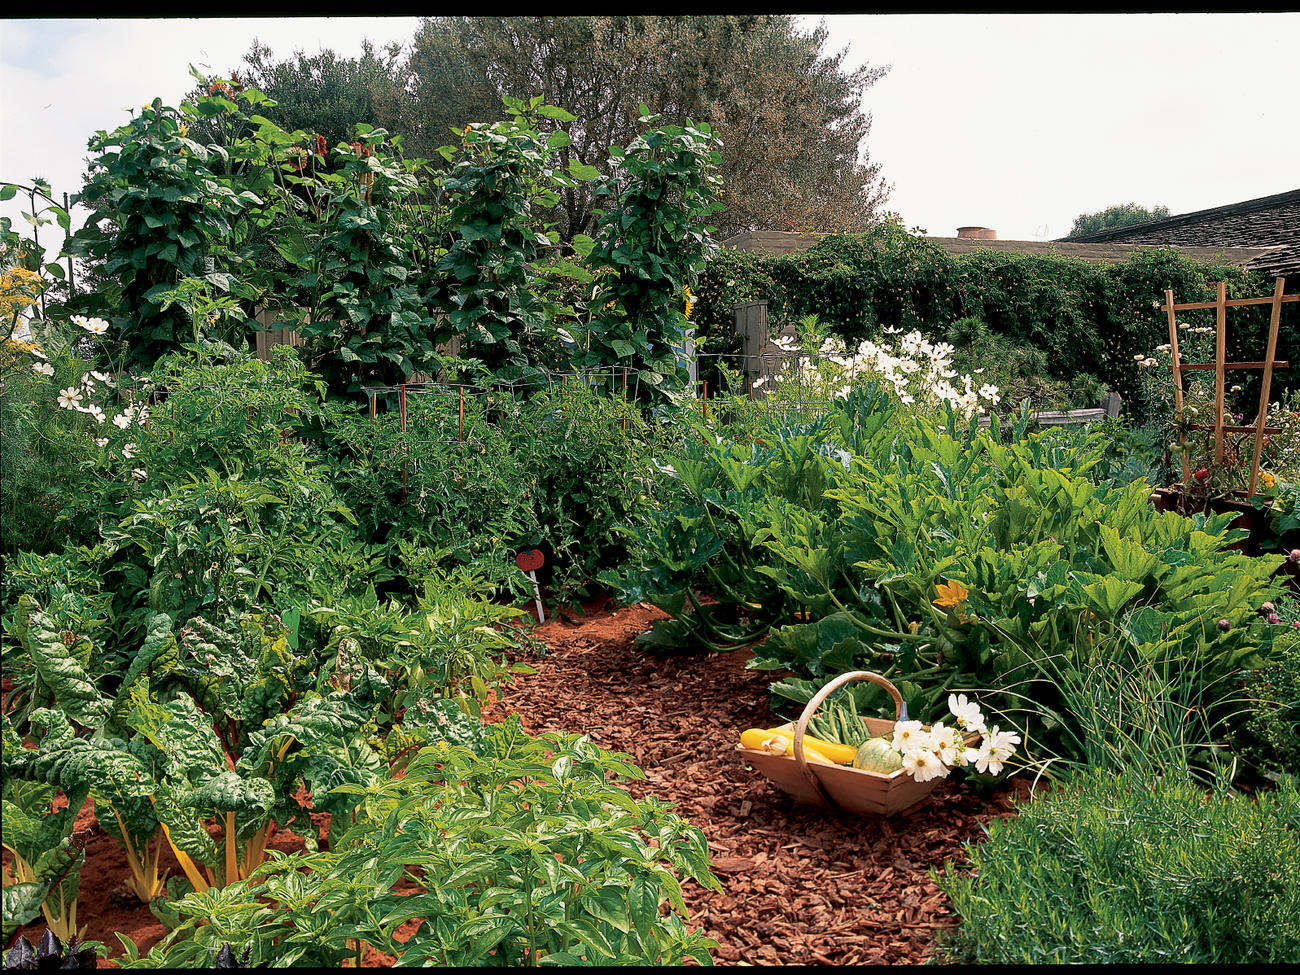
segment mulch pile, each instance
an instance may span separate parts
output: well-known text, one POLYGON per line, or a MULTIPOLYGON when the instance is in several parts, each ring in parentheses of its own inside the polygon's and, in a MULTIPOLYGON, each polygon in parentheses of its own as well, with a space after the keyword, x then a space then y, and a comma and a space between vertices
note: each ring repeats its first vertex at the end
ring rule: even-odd
MULTIPOLYGON (((488 721, 517 712, 527 732, 582 732, 604 748, 630 754, 648 777, 625 785, 636 798, 652 795, 674 804, 675 811, 704 832, 723 892, 709 891, 690 880, 683 886, 691 925, 719 942, 714 958, 721 964, 917 964, 933 958, 935 933, 957 922, 928 872, 951 858, 963 863, 962 842, 982 837, 981 823, 1011 814, 1011 799, 1025 784, 1014 782, 983 798, 957 782, 943 782, 928 803, 900 818, 851 817, 800 806, 745 764, 734 748, 741 730, 772 725, 767 686, 775 674, 744 669, 750 653, 667 656, 636 646, 634 639, 665 615, 649 606, 591 610, 584 618, 553 618, 533 630, 548 652, 529 661, 539 673, 517 677, 500 702, 487 708, 488 721)), ((126 854, 98 823, 89 800, 77 818, 75 838, 87 846, 76 919, 88 938, 106 943, 113 958, 123 953, 115 931, 131 939, 143 954, 166 933, 156 917, 125 888, 126 854)), ((286 851, 302 851, 304 841, 291 833, 275 832, 268 846, 286 851)), ((394 959, 367 948, 366 966, 391 966, 394 959)), ((182 872, 168 849, 161 865, 173 875, 182 872)), ((38 940, 45 926, 38 921, 23 930, 29 940, 38 940)), ((322 836, 329 816, 315 814, 322 836)), ((100 967, 117 967, 101 958, 100 967)))
POLYGON ((735 748, 741 730, 778 724, 768 709, 768 686, 776 674, 745 669, 749 652, 684 656, 664 655, 636 645, 633 639, 665 614, 642 605, 592 613, 576 624, 558 617, 533 630, 549 652, 532 663, 540 673, 516 679, 490 721, 515 711, 530 734, 554 731, 585 733, 601 747, 630 754, 646 773, 646 780, 627 783, 628 792, 639 798, 649 794, 674 804, 676 812, 705 833, 723 893, 709 891, 690 881, 684 888, 691 924, 720 943, 713 957, 722 964, 909 964, 932 959, 936 931, 958 923, 928 872, 951 858, 964 863, 962 843, 982 837, 981 823, 1010 814, 1011 798, 1024 787, 1013 783, 984 798, 957 782, 942 782, 927 804, 900 818, 853 817, 800 806, 745 763, 735 748))

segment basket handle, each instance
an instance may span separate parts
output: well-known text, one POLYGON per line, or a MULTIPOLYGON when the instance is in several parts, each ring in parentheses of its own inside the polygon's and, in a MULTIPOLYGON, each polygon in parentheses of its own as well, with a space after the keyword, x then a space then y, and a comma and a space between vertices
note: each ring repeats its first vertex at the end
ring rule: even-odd
POLYGON ((907 709, 900 692, 889 680, 874 672, 856 671, 843 674, 830 681, 811 698, 796 723, 793 741, 793 753, 801 771, 819 795, 832 808, 838 808, 808 764, 803 749, 803 742, 808 723, 815 712, 831 693, 849 683, 860 680, 870 681, 884 688, 894 700, 896 708, 896 721, 907 720, 907 709))

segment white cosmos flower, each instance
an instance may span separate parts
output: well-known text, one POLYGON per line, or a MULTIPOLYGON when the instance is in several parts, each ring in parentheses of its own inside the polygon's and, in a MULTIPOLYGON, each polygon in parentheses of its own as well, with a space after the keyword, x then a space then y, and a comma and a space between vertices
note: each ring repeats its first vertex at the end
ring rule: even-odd
POLYGON ((106 383, 111 383, 111 377, 105 374, 92 370, 89 375, 94 379, 106 383))
POLYGON ((107 446, 108 442, 108 438, 96 438, 94 442, 98 447, 102 448, 107 446))
POLYGON ((129 412, 120 414, 114 417, 112 423, 120 429, 126 429, 130 424, 130 413, 129 412))
POLYGON ((129 443, 123 446, 122 453, 124 458, 129 459, 133 458, 137 450, 136 445, 129 443))
POLYGON ((950 694, 948 698, 949 711, 956 717, 960 725, 967 731, 980 732, 985 731, 985 721, 979 706, 977 702, 969 700, 966 694, 950 694))
POLYGON ((133 477, 139 480, 145 480, 147 476, 146 470, 141 468, 137 468, 132 470, 133 477))
POLYGON ((1000 731, 998 727, 994 726, 985 739, 989 746, 990 753, 999 761, 1004 761, 1012 756, 1015 751, 1015 745, 1021 743, 1021 737, 1013 731, 1000 731))
POLYGON ((895 724, 891 743, 896 750, 904 753, 912 749, 932 747, 929 734, 922 730, 922 722, 913 720, 899 722, 895 724))
POLYGON ((58 398, 58 403, 60 407, 67 409, 79 409, 82 396, 82 392, 74 387, 70 387, 60 391, 58 398))
POLYGON ((52 377, 54 373, 54 367, 47 362, 39 362, 37 363, 32 363, 32 369, 39 374, 48 377, 52 377))
POLYGON ((92 404, 87 408, 86 412, 93 416, 98 423, 102 424, 106 418, 104 411, 97 405, 92 404))
POLYGON ((949 773, 949 769, 932 750, 924 748, 916 748, 903 754, 903 768, 908 771, 917 782, 924 782, 932 779, 946 777, 949 773))
POLYGON ((942 722, 936 722, 932 727, 930 733, 935 752, 944 764, 951 766, 958 763, 960 754, 964 751, 964 746, 960 739, 957 729, 945 726, 942 722))
POLYGON ((984 738, 978 750, 973 749, 967 750, 966 755, 967 761, 975 764, 978 772, 999 775, 1002 769, 1002 761, 994 751, 989 738, 984 738))
POLYGON ((73 316, 72 321, 84 329, 96 335, 101 335, 107 333, 110 324, 101 318, 87 318, 83 316, 73 316))

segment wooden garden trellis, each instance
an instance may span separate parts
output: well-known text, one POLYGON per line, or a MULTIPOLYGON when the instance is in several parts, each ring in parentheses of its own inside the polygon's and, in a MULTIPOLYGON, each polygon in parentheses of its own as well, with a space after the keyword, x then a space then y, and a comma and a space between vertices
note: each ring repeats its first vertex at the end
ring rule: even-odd
MULTIPOLYGON (((1254 434, 1254 440, 1249 485, 1244 497, 1252 497, 1256 492, 1264 434, 1281 433, 1280 429, 1265 426, 1273 370, 1289 368, 1290 362, 1275 359, 1282 303, 1300 301, 1300 294, 1284 295, 1285 279, 1279 276, 1275 283, 1274 294, 1270 297, 1226 299, 1226 282, 1218 281, 1216 300, 1176 304, 1172 289, 1166 289, 1166 302, 1163 307, 1168 317, 1176 409, 1181 410, 1183 405, 1182 372, 1193 370, 1215 370, 1215 411, 1214 424, 1191 424, 1192 429, 1215 430, 1214 462, 1219 465, 1223 458, 1225 433, 1254 434), (1226 312, 1227 308, 1271 304, 1270 324, 1265 357, 1262 361, 1226 362, 1226 312), (1216 309, 1216 349, 1214 362, 1205 363, 1182 363, 1180 357, 1175 312, 1201 309, 1216 309), (1243 426, 1224 423, 1226 370, 1263 369, 1258 415, 1252 424, 1243 426)), ((1182 457, 1184 481, 1189 478, 1189 460, 1185 452, 1182 457)))

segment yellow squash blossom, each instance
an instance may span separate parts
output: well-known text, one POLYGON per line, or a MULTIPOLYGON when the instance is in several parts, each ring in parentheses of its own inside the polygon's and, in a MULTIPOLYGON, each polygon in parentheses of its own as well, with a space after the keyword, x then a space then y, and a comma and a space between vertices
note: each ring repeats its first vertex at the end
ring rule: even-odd
POLYGON ((936 586, 940 598, 933 601, 935 605, 945 608, 955 608, 965 601, 970 591, 959 582, 954 580, 946 584, 940 584, 936 586))
POLYGON ((960 622, 967 622, 969 618, 964 609, 964 604, 969 594, 969 590, 958 581, 953 580, 946 584, 936 585, 939 596, 933 603, 942 608, 954 610, 957 618, 960 622))

